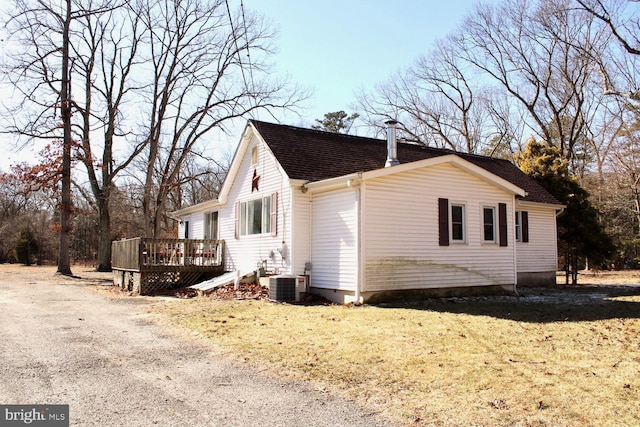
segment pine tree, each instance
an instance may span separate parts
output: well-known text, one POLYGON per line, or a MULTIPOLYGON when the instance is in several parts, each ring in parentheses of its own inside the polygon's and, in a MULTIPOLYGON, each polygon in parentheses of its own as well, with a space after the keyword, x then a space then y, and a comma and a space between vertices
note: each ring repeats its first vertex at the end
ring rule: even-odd
POLYGON ((28 229, 22 229, 19 233, 14 250, 14 254, 17 260, 21 263, 28 266, 32 264, 32 259, 38 252, 38 244, 32 232, 28 229))
POLYGON ((567 159, 563 157, 559 148, 544 142, 538 142, 532 138, 527 144, 524 151, 516 155, 516 160, 521 170, 536 180, 560 202, 566 206, 563 212, 558 218, 557 222, 558 234, 558 248, 560 256, 563 262, 566 275, 566 285, 571 277, 571 284, 577 284, 577 273, 582 261, 589 260, 590 265, 601 265, 606 263, 612 255, 614 248, 611 238, 604 232, 604 227, 599 219, 599 213, 589 200, 589 194, 570 173, 567 159))
POLYGON ((332 112, 324 114, 324 120, 317 119, 315 120, 317 124, 310 126, 314 129, 337 133, 344 133, 348 134, 353 123, 359 116, 359 113, 354 113, 349 116, 347 113, 341 110, 342 111, 332 112))

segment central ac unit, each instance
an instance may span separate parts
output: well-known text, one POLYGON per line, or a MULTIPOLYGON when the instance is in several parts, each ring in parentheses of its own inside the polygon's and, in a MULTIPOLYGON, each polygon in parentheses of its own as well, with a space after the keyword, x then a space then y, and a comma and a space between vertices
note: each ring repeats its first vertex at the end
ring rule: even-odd
POLYGON ((269 299, 276 301, 294 301, 296 298, 296 276, 276 275, 269 278, 269 299))
POLYGON ((308 291, 308 276, 278 275, 269 277, 269 299, 276 301, 299 301, 308 291))

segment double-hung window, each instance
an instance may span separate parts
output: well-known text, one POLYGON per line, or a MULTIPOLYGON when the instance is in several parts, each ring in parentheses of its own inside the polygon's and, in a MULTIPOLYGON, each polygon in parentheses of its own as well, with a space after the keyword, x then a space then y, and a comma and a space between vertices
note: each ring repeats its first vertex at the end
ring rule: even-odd
POLYGON ((465 242, 465 206, 462 204, 458 204, 452 203, 450 207, 451 213, 451 242, 465 242))
POLYGON ((494 243, 496 240, 496 211, 495 207, 488 207, 486 206, 482 208, 483 218, 483 242, 494 243))
POLYGON ((218 221, 219 215, 217 210, 213 212, 207 213, 205 214, 204 237, 206 239, 210 239, 214 240, 218 239, 218 221))
POLYGON ((517 242, 525 243, 529 242, 529 217, 527 211, 515 211, 515 238, 517 242))

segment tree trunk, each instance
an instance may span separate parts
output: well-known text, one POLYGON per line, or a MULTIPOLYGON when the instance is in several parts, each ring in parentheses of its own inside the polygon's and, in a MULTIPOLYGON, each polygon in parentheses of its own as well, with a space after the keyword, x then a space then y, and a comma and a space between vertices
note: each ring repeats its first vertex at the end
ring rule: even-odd
POLYGON ((71 145, 72 141, 71 124, 71 110, 69 64, 69 32, 71 16, 71 0, 66 0, 66 14, 63 27, 62 64, 61 103, 61 112, 64 132, 63 143, 63 153, 61 177, 62 187, 62 191, 60 209, 61 228, 60 233, 59 252, 57 272, 61 274, 68 275, 72 274, 70 266, 70 252, 69 254, 70 242, 72 205, 71 194, 71 145))
POLYGON ((98 207, 99 213, 99 246, 98 251, 97 266, 96 270, 100 272, 111 272, 111 226, 110 221, 109 194, 104 194, 103 190, 103 194, 99 201, 98 207))
POLYGON ((153 173, 158 153, 158 146, 157 142, 152 140, 149 145, 149 156, 147 166, 145 184, 142 204, 143 208, 143 212, 145 233, 145 237, 155 237, 155 229, 154 220, 156 216, 155 211, 155 207, 151 205, 152 201, 153 188, 155 186, 153 173))

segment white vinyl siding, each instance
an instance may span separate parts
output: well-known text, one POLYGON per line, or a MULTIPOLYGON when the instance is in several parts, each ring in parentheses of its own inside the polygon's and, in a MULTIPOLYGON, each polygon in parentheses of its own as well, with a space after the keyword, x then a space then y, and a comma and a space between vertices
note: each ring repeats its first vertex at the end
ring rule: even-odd
POLYGON ((542 272, 555 271, 557 268, 557 249, 556 214, 555 209, 543 206, 537 207, 532 205, 528 205, 519 210, 528 212, 528 229, 529 241, 525 243, 523 242, 517 242, 517 268, 518 272, 542 272))
POLYGON ((311 260, 312 264, 311 286, 318 288, 349 290, 355 290, 357 281, 357 214, 356 193, 350 189, 313 195, 312 204, 311 260))
MULTIPOLYGON (((508 211, 513 211, 514 196, 475 176, 449 164, 443 164, 365 181, 365 188, 364 251, 365 265, 363 292, 372 291, 513 284, 515 280, 515 247, 512 232, 507 235, 507 247, 484 244, 483 236, 482 209, 489 202, 506 204, 508 211), (438 207, 440 198, 447 198, 451 204, 464 200, 465 229, 465 245, 439 246, 438 207)), ((513 229, 513 218, 507 218, 507 229, 513 229)))
POLYGON ((292 190, 292 211, 290 215, 291 221, 290 227, 291 239, 291 268, 293 274, 303 274, 305 271, 305 264, 311 261, 310 250, 310 242, 311 228, 310 228, 311 214, 310 193, 303 193, 298 189, 292 190))
POLYGON ((252 148, 261 142, 254 136, 248 144, 228 196, 229 201, 219 209, 219 238, 226 240, 225 269, 230 271, 236 269, 242 272, 249 272, 256 269, 259 262, 266 261, 268 269, 279 274, 291 274, 290 259, 291 250, 290 233, 290 226, 284 222, 290 220, 290 214, 284 212, 290 209, 291 192, 286 175, 285 176, 269 150, 262 146, 254 152, 252 148), (264 223, 269 222, 271 233, 249 234, 235 237, 236 223, 236 209, 240 210, 240 204, 260 199, 264 201, 267 197, 275 202, 278 213, 263 211, 265 216, 261 216, 262 226, 264 231, 264 223), (252 185, 254 178, 254 170, 259 179, 258 190, 252 185), (258 155, 257 164, 252 164, 252 152, 258 155), (277 193, 277 197, 272 196, 277 193))

